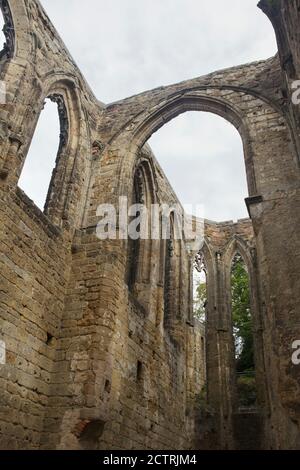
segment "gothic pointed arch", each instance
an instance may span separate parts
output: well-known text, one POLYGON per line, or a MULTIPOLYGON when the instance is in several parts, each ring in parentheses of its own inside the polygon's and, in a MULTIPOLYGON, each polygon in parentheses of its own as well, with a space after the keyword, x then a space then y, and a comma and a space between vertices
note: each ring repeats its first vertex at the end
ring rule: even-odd
POLYGON ((146 284, 150 281, 151 269, 152 241, 151 235, 152 225, 152 205, 156 203, 155 172, 151 159, 151 153, 149 149, 145 147, 140 153, 134 169, 132 191, 129 201, 129 205, 133 206, 132 219, 138 217, 140 221, 136 228, 137 233, 134 239, 129 232, 127 252, 127 262, 126 277, 129 290, 138 294, 140 284, 146 284))

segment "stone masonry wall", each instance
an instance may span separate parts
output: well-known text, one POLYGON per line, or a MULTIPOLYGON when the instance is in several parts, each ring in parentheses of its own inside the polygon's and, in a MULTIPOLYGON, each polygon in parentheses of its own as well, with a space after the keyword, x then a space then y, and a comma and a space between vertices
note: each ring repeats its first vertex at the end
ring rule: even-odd
MULTIPOLYGON (((189 110, 214 112, 235 125, 243 141, 249 192, 247 203, 252 222, 215 224, 207 222, 205 250, 212 275, 208 306, 211 311, 206 333, 206 350, 208 398, 216 413, 218 442, 210 445, 225 448, 236 447, 231 419, 234 396, 230 373, 230 344, 228 281, 229 260, 235 248, 243 249, 252 272, 252 301, 257 317, 258 382, 265 428, 263 446, 267 448, 300 448, 299 369, 291 363, 292 341, 299 338, 300 285, 299 206, 299 125, 296 112, 286 100, 282 90, 288 90, 281 57, 236 67, 146 92, 106 106, 95 98, 38 0, 1 0, 0 4, 7 26, 6 45, 0 57, 0 79, 6 82, 7 102, 0 109, 0 338, 6 344, 6 363, 0 366, 0 448, 19 449, 90 449, 94 448, 125 449, 185 449, 195 445, 197 429, 193 416, 197 396, 203 375, 203 362, 194 356, 201 333, 191 317, 191 254, 185 241, 175 242, 168 260, 171 268, 166 272, 167 246, 159 241, 149 241, 140 246, 145 258, 138 260, 135 284, 129 287, 127 276, 129 249, 127 240, 99 240, 96 236, 99 203, 118 205, 119 197, 126 196, 131 201, 136 170, 142 168, 147 202, 178 203, 176 196, 146 143, 150 136, 168 121, 189 110), (64 113, 61 142, 44 212, 40 211, 18 187, 18 181, 45 98, 55 96, 64 113), (224 354, 212 354, 215 344, 219 344, 224 354), (167 303, 169 316, 167 323, 164 318, 167 303)), ((295 41, 297 24, 290 13, 279 8, 287 36, 295 41)))
POLYGON ((1 59, 1 79, 5 81, 7 89, 7 103, 0 106, 0 212, 1 216, 0 235, 0 310, 1 314, 0 335, 6 346, 6 364, 1 366, 1 419, 0 448, 39 448, 47 404, 50 396, 50 386, 57 341, 59 337, 71 260, 71 244, 74 231, 81 220, 91 159, 91 135, 94 125, 94 116, 103 108, 95 99, 38 2, 9 1, 0 4, 8 16, 8 9, 15 28, 15 44, 11 54, 1 59), (53 221, 39 210, 16 185, 45 97, 56 91, 65 95, 71 129, 75 132, 70 136, 65 152, 69 159, 64 165, 64 155, 57 176, 62 183, 62 175, 68 175, 69 167, 73 169, 69 181, 65 181, 66 192, 60 201, 64 209, 59 218, 53 214, 53 221), (91 117, 87 127, 86 115, 91 117))

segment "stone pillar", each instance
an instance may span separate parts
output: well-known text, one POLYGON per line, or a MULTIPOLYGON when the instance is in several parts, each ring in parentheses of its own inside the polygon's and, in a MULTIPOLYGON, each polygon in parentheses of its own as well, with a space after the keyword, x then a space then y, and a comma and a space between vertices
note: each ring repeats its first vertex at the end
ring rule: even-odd
POLYGON ((216 419, 218 430, 220 447, 223 449, 228 449, 233 447, 232 427, 232 406, 234 385, 233 360, 233 343, 230 316, 230 312, 226 298, 225 268, 221 251, 215 252, 215 259, 212 260, 213 268, 208 274, 207 282, 208 298, 208 303, 206 329, 207 386, 208 392, 208 405, 211 406, 216 414, 216 419))
POLYGON ((300 247, 299 233, 300 229, 300 216, 299 212, 300 196, 299 191, 286 190, 275 200, 250 204, 250 211, 256 236, 260 275, 261 275, 264 312, 263 318, 264 326, 264 349, 266 369, 266 376, 270 406, 270 418, 267 431, 269 438, 269 447, 279 449, 295 449, 300 448, 300 417, 299 408, 300 378, 299 366, 292 363, 293 342, 300 339, 299 315, 300 309, 300 300, 299 296, 300 288, 300 265, 299 261, 300 247))

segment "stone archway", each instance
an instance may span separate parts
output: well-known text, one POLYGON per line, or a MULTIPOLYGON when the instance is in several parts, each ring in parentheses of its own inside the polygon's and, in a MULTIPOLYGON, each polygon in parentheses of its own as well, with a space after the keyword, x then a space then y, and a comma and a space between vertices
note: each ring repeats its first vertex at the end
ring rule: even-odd
MULTIPOLYGON (((254 228, 257 248, 257 261, 260 274, 260 282, 263 286, 269 283, 269 273, 275 270, 281 253, 280 244, 284 243, 285 235, 279 226, 274 239, 274 224, 282 209, 277 212, 276 207, 271 201, 280 200, 283 205, 285 200, 277 195, 284 193, 288 194, 293 185, 297 185, 297 162, 296 153, 288 122, 278 110, 277 104, 273 104, 264 94, 238 85, 233 86, 231 82, 235 79, 236 68, 218 74, 217 84, 211 85, 198 84, 202 81, 207 82, 208 78, 199 79, 158 90, 127 100, 115 107, 122 117, 122 107, 134 117, 112 132, 108 143, 107 154, 104 158, 114 157, 112 169, 112 186, 116 188, 113 199, 118 195, 126 195, 130 189, 132 169, 138 151, 153 133, 176 116, 190 110, 208 111, 213 112, 230 121, 239 131, 243 141, 249 192, 250 196, 247 201, 254 228), (119 181, 114 183, 116 173, 119 181)), ((276 296, 277 288, 272 293, 267 289, 262 288, 262 305, 268 305, 271 310, 268 316, 274 318, 277 308, 270 300, 270 296, 276 296)), ((270 361, 277 361, 264 332, 262 334, 264 349, 264 355, 270 361)), ((271 382, 279 380, 279 375, 273 370, 274 376, 266 378, 270 390, 271 382)), ((110 120, 115 111, 112 106, 106 110, 110 120)), ((287 219, 285 229, 291 231, 287 219)), ((283 306, 283 297, 277 301, 283 306)), ((209 79, 214 82, 213 74, 209 79)), ((258 64, 255 74, 261 65, 258 64)), ((278 332, 274 331, 274 337, 278 332)))

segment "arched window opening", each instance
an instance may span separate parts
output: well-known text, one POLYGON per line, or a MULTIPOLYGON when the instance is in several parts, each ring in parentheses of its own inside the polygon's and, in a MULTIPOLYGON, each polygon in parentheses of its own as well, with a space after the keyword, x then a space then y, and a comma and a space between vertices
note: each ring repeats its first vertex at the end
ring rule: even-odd
POLYGON ((165 241, 165 259, 164 282, 164 327, 167 328, 169 327, 172 319, 172 306, 173 274, 172 270, 173 266, 174 246, 174 241, 171 230, 170 238, 165 241))
MULTIPOLYGON (((171 331, 177 319, 177 306, 179 290, 179 274, 180 252, 179 253, 180 246, 180 242, 177 238, 178 223, 177 214, 172 211, 169 216, 168 220, 163 220, 162 222, 166 230, 163 235, 166 239, 161 241, 165 244, 164 275, 164 319, 163 323, 165 329, 171 331)), ((164 215, 163 219, 168 216, 164 215)))
POLYGON ((12 57, 14 53, 14 48, 15 38, 14 27, 10 10, 7 0, 0 0, 0 32, 1 30, 0 37, 0 63, 12 57))
POLYGON ((152 266, 151 263, 152 241, 151 236, 152 212, 152 206, 155 200, 155 193, 154 189, 155 183, 155 173, 149 153, 149 149, 145 148, 141 150, 134 174, 131 201, 129 201, 129 212, 128 243, 126 280, 130 292, 135 294, 137 299, 147 310, 148 299, 146 291, 149 286, 152 266))
POLYGON ((205 323, 206 319, 207 295, 207 273, 204 258, 201 252, 196 255, 194 264, 193 277, 193 309, 194 317, 203 323, 205 323))
POLYGON ((46 209, 54 189, 56 172, 55 168, 68 141, 68 118, 66 109, 62 95, 53 94, 46 99, 44 107, 37 124, 33 138, 20 176, 19 183, 20 188, 30 197, 41 210, 46 209))
MULTIPOLYGON (((141 217, 141 213, 142 212, 138 211, 130 217, 129 224, 128 251, 127 249, 127 283, 129 291, 133 292, 135 284, 137 280, 138 270, 138 264, 140 248, 140 242, 141 224, 138 218, 141 217), (135 223, 134 230, 136 233, 134 237, 132 236, 134 235, 130 229, 133 223, 135 223)), ((131 206, 142 204, 144 199, 143 196, 143 187, 141 183, 141 170, 138 168, 135 173, 134 178, 133 190, 131 202, 131 206)))
POLYGON ((172 210, 169 215, 165 214, 162 215, 162 224, 163 228, 162 235, 162 243, 164 243, 164 295, 163 300, 164 312, 163 323, 165 330, 169 331, 171 337, 176 340, 176 326, 179 321, 180 323, 180 306, 181 272, 180 274, 181 264, 181 251, 180 228, 180 215, 177 211, 172 210))
POLYGON ((207 293, 207 270, 203 253, 201 250, 195 257, 193 268, 193 311, 194 321, 196 321, 196 326, 199 337, 199 342, 197 345, 197 353, 195 369, 199 371, 200 382, 199 380, 200 390, 199 398, 201 403, 205 404, 207 400, 206 365, 206 349, 205 345, 206 327, 207 293))
POLYGON ((5 47, 5 37, 4 30, 5 24, 1 8, 0 10, 0 52, 1 50, 0 55, 1 56, 5 47))
POLYGON ((236 376, 238 405, 241 407, 256 407, 257 396, 255 376, 254 348, 253 327, 253 322, 251 313, 250 298, 250 283, 249 274, 245 263, 241 255, 238 252, 233 259, 231 269, 231 288, 232 310, 232 320, 235 349, 235 356, 236 376))
POLYGON ((248 217, 247 209, 244 200, 249 194, 248 190, 242 140, 240 135, 234 126, 219 116, 208 112, 190 111, 178 116, 166 124, 150 138, 148 142, 180 201, 187 209, 188 213, 216 221, 235 220, 248 217), (196 211, 198 206, 200 212, 196 211))

